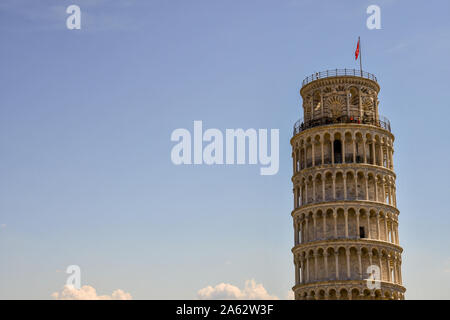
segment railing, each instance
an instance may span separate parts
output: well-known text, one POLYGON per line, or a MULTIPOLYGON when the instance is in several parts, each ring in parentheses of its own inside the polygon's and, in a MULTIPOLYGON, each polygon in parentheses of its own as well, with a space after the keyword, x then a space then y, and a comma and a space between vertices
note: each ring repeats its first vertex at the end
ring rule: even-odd
POLYGON ((319 126, 347 123, 365 124, 379 127, 391 132, 391 128, 389 120, 385 117, 381 116, 378 120, 372 118, 364 117, 343 116, 336 118, 324 117, 303 122, 302 119, 298 120, 294 125, 293 136, 307 129, 319 126))
POLYGON ((377 82, 377 80, 376 76, 370 73, 363 71, 355 69, 334 69, 332 70, 328 70, 320 72, 317 72, 305 78, 302 83, 302 87, 311 82, 320 79, 329 78, 327 77, 348 76, 354 76, 366 78, 374 81, 377 82))

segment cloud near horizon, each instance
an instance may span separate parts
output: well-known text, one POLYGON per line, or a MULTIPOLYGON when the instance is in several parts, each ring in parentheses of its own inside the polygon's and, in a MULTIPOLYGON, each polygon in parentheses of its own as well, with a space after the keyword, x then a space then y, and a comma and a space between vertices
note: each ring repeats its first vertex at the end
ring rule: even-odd
POLYGON ((85 285, 78 289, 70 285, 65 285, 61 292, 54 292, 51 296, 56 300, 131 300, 132 298, 131 294, 126 292, 120 289, 114 290, 111 295, 100 295, 102 296, 97 295, 96 289, 89 285, 85 285))
POLYGON ((198 299, 203 300, 217 300, 221 299, 226 300, 276 300, 280 299, 276 296, 269 294, 262 284, 257 284, 254 279, 245 281, 245 286, 242 290, 236 286, 230 284, 224 283, 219 284, 214 287, 210 286, 200 289, 197 293, 198 299))

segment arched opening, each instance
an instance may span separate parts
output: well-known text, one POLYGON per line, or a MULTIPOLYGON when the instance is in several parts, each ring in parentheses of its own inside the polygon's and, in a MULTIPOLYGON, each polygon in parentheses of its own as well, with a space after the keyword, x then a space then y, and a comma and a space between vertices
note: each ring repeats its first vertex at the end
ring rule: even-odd
POLYGON ((382 166, 381 149, 381 142, 379 137, 377 135, 375 138, 375 164, 379 166, 382 166))
POLYGON ((321 202, 323 199, 323 187, 324 179, 322 179, 322 176, 323 175, 319 174, 315 177, 315 194, 316 202, 321 202))
POLYGON ((364 226, 360 226, 359 229, 359 238, 366 238, 365 228, 364 226))
POLYGON ((358 300, 360 298, 359 295, 359 290, 355 288, 355 290, 354 288, 351 292, 352 300, 358 300))
MULTIPOLYGON (((368 199, 368 195, 366 195, 367 190, 366 189, 366 178, 362 172, 358 172, 357 175, 357 198, 361 200, 365 200, 368 199)), ((367 186, 368 188, 368 183, 367 186)))
POLYGON ((347 290, 345 289, 341 289, 340 294, 340 299, 343 300, 347 300, 349 299, 347 290))
POLYGON ((334 163, 342 163, 342 144, 340 140, 339 139, 333 141, 334 157, 334 163))
POLYGON ((357 133, 356 136, 355 146, 356 160, 357 163, 362 163, 364 159, 364 150, 363 141, 361 133, 357 133))
POLYGON ((348 200, 352 200, 356 199, 357 191, 357 186, 355 183, 356 181, 354 176, 352 172, 351 173, 350 171, 346 173, 346 180, 347 198, 348 200))
POLYGON ((319 292, 318 299, 321 300, 325 300, 325 292, 324 290, 320 290, 319 292))
POLYGON ((305 157, 306 159, 305 152, 305 148, 302 147, 300 153, 300 160, 299 158, 300 165, 300 169, 304 169, 306 168, 305 157))
MULTIPOLYGON (((351 133, 347 132, 344 137, 344 145, 343 149, 344 149, 345 162, 348 163, 353 163, 353 157, 354 153, 353 144, 353 139, 351 133)), ((355 148, 356 146, 356 141, 355 143, 355 148)))
POLYGON ((336 200, 344 200, 344 189, 343 176, 342 172, 338 172, 336 173, 335 184, 335 190, 336 200))
POLYGON ((337 298, 336 291, 335 289, 331 289, 329 292, 329 299, 332 300, 336 300, 337 298))
POLYGON ((311 141, 308 141, 306 147, 306 166, 307 168, 312 167, 312 159, 313 155, 312 154, 312 146, 311 141))
POLYGON ((333 199, 333 184, 332 173, 328 172, 325 175, 325 200, 328 201, 332 201, 333 199))
POLYGON ((329 134, 325 134, 324 137, 324 143, 323 147, 324 151, 324 164, 331 164, 331 147, 332 147, 331 143, 331 139, 329 134))

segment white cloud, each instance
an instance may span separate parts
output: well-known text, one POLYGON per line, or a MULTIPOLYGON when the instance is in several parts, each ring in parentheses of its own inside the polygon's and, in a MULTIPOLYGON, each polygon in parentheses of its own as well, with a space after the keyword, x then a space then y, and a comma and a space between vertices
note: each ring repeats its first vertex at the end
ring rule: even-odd
POLYGON ((245 281, 245 286, 242 290, 234 285, 223 283, 218 284, 215 287, 209 286, 199 290, 197 293, 198 298, 202 300, 217 300, 221 299, 226 300, 278 300, 278 297, 269 294, 262 284, 257 284, 254 279, 245 281))
POLYGON ((289 290, 287 294, 286 295, 285 301, 286 300, 294 300, 294 292, 291 290, 289 290))
POLYGON ((7 225, 5 224, 0 224, 0 228, 6 228, 7 225))
POLYGON ((51 295, 54 299, 59 300, 131 300, 132 298, 131 294, 127 293, 120 289, 115 290, 111 295, 103 295, 101 296, 97 295, 96 289, 91 286, 86 285, 81 287, 79 290, 74 287, 66 284, 61 292, 55 292, 51 295))

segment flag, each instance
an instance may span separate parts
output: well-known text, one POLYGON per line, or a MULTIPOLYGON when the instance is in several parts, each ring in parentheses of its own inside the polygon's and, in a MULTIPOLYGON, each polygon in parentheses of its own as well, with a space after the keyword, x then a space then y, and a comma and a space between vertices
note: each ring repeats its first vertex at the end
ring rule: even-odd
POLYGON ((360 52, 360 40, 358 37, 358 41, 355 53, 355 60, 357 60, 360 52))

